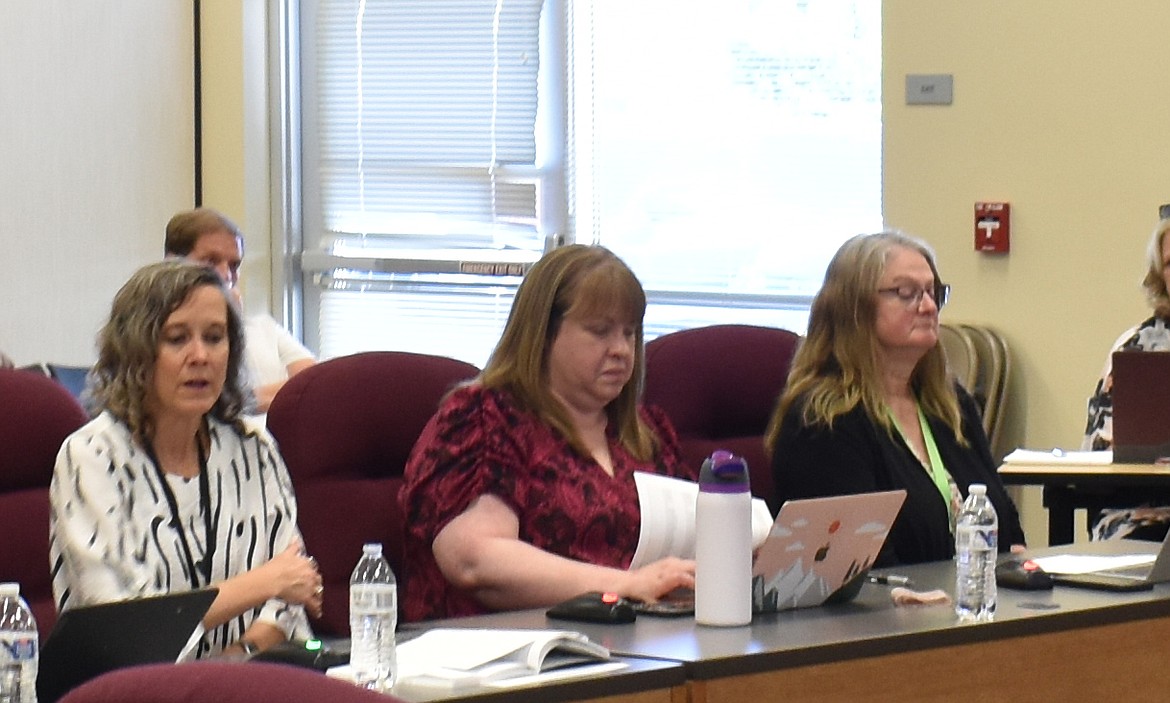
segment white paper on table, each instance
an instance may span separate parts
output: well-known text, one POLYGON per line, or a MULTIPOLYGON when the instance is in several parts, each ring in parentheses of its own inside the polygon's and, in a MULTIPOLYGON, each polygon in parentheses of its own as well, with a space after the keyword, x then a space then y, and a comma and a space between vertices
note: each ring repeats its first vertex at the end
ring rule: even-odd
POLYGON ((1054 574, 1082 574, 1096 572, 1108 569, 1115 569, 1153 563, 1155 554, 1094 555, 1063 554, 1031 559, 1046 572, 1054 574))
MULTIPOLYGON (((698 484, 692 481, 644 472, 635 472, 634 477, 640 503, 641 524, 638 544, 629 569, 634 570, 668 556, 690 559, 695 558, 695 508, 698 495, 698 484)), ((753 550, 766 540, 774 521, 765 501, 752 498, 752 518, 753 550)))
POLYGON ((1113 450, 1095 451, 1030 450, 1018 448, 1004 457, 1004 464, 1077 465, 1110 465, 1113 461, 1113 450))

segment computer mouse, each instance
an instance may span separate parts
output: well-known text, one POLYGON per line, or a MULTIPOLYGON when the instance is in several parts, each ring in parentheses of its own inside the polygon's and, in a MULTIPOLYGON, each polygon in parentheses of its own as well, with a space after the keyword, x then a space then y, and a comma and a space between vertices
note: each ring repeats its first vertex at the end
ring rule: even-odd
POLYGON ((1000 561, 997 565, 995 570, 997 585, 1005 588, 1021 590, 1043 590, 1052 589, 1054 582, 1052 576, 1046 572, 1033 560, 1014 556, 1000 561))
POLYGON ((552 606, 546 613, 547 617, 557 619, 614 624, 629 623, 636 621, 637 612, 633 603, 615 593, 594 591, 585 593, 552 606))

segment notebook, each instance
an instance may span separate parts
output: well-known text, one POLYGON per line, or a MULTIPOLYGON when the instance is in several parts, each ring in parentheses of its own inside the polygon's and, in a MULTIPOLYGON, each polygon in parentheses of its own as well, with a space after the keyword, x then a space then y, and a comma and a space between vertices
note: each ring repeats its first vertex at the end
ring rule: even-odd
POLYGON ((208 588, 68 609, 62 613, 41 649, 37 685, 38 703, 52 703, 73 688, 105 672, 133 665, 176 661, 189 643, 216 596, 218 589, 208 588))
MULTIPOLYGON (((1163 540, 1153 561, 1144 563, 1120 567, 1102 569, 1085 573, 1051 573, 1053 580, 1058 584, 1110 590, 1145 590, 1158 583, 1170 581, 1170 531, 1163 540)), ((1043 569, 1044 557, 1039 558, 1043 569)))
POLYGON ((1170 458, 1170 413, 1166 413, 1166 398, 1170 397, 1170 352, 1147 352, 1130 350, 1114 352, 1112 356, 1113 452, 1114 463, 1154 463, 1161 459, 1170 458))
POLYGON ((905 490, 889 491, 787 501, 783 504, 767 538, 758 551, 753 568, 753 609, 757 612, 767 612, 849 601, 857 595, 873 562, 877 557, 905 498, 905 490))

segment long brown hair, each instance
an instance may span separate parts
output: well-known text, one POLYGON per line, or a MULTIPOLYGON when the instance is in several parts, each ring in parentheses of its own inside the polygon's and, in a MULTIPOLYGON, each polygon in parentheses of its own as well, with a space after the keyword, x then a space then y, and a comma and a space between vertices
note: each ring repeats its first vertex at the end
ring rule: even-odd
POLYGON ((645 294, 637 278, 624 262, 603 246, 571 245, 559 248, 543 256, 526 275, 517 293, 500 340, 477 381, 486 387, 506 390, 522 405, 564 436, 576 450, 586 456, 590 455, 570 422, 566 409, 549 391, 547 368, 548 352, 565 316, 615 315, 617 319, 633 323, 636 337, 633 375, 618 397, 607 406, 609 421, 616 430, 617 438, 632 455, 643 461, 652 459, 659 443, 653 432, 641 419, 638 410, 644 375, 643 324, 646 305, 645 294))
MULTIPOLYGON (((876 331, 876 291, 891 251, 900 248, 916 251, 926 259, 936 282, 940 281, 933 252, 926 243, 897 231, 855 236, 842 245, 828 266, 823 285, 814 299, 810 312, 808 331, 794 357, 787 384, 769 423, 765 441, 770 451, 774 450, 785 415, 800 398, 804 399, 801 421, 806 425, 832 425, 834 419, 861 404, 871 419, 891 433, 896 430, 887 412, 881 382, 876 331)), ((925 412, 943 420, 963 444, 960 413, 955 389, 948 375, 944 353, 937 342, 918 363, 911 377, 911 384, 925 412)))

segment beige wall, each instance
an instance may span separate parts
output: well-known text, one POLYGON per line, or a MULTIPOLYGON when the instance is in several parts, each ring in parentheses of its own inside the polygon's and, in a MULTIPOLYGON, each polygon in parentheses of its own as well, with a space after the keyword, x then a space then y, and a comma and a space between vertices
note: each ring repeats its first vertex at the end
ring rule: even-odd
POLYGON ((245 307, 251 311, 268 310, 277 296, 270 295, 273 278, 270 161, 267 61, 267 0, 210 0, 200 4, 202 74, 203 180, 202 204, 223 211, 239 225, 245 236, 246 252, 241 278, 245 307))
POLYGON ((192 205, 194 193, 192 39, 192 14, 189 0, 111 0, 79 3, 72 0, 5 0, 0 3, 0 257, 5 273, 0 279, 0 345, 19 365, 42 362, 87 365, 93 362, 95 334, 109 312, 110 299, 134 269, 162 257, 163 227, 173 211, 192 205))
POLYGON ((935 244, 944 276, 954 285, 954 299, 943 320, 980 322, 1000 329, 1012 345, 1018 382, 1010 402, 1027 446, 1078 446, 1083 429, 1085 400, 1114 338, 1148 312, 1140 288, 1146 240, 1157 221, 1157 206, 1170 200, 1170 92, 1165 89, 1168 64, 1164 29, 1170 25, 1170 5, 1128 0, 1106 6, 1090 0, 1030 3, 985 0, 974 6, 923 0, 886 0, 884 19, 885 216, 888 224, 920 235, 935 244), (1004 257, 977 253, 973 246, 973 203, 982 200, 1007 200, 1012 204, 1012 252, 1004 257), (952 106, 906 106, 904 80, 907 73, 953 73, 955 97, 952 106))
MULTIPOLYGON (((1170 5, 1132 0, 1105 5, 1089 0, 1029 3, 985 0, 974 5, 921 0, 884 0, 884 198, 886 223, 929 239, 937 249, 943 274, 954 287, 953 303, 944 311, 943 321, 974 322, 996 327, 1012 345, 1015 378, 1008 409, 1016 442, 1034 448, 1079 446, 1085 419, 1085 402, 1113 339, 1148 314, 1141 288, 1146 240, 1157 221, 1157 206, 1170 200, 1170 91, 1164 89, 1170 63, 1165 50, 1165 28, 1170 25, 1170 5), (985 200, 1006 200, 1012 204, 1012 252, 1004 257, 974 252, 973 204, 985 200), (954 76, 954 103, 949 106, 906 106, 904 82, 907 73, 948 73, 954 76)), ((1033 545, 1044 542, 1045 514, 1035 488, 1020 495, 1026 530, 1033 545)))

